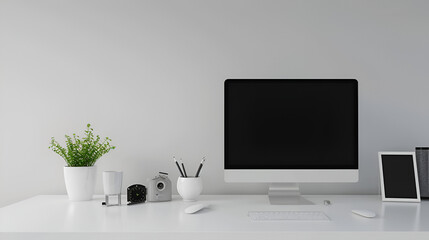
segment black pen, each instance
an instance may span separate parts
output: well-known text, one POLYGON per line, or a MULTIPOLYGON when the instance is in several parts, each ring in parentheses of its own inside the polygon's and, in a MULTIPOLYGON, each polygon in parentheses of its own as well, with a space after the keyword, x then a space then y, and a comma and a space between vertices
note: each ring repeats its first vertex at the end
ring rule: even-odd
POLYGON ((184 177, 184 175, 177 161, 173 155, 173 159, 175 162, 176 166, 177 166, 182 177, 184 177))
POLYGON ((204 156, 200 164, 196 174, 195 177, 198 177, 202 168, 204 161, 205 163, 205 158, 204 156))
POLYGON ((181 163, 183 169, 184 177, 187 178, 187 175, 184 164, 182 159, 180 159, 181 163))

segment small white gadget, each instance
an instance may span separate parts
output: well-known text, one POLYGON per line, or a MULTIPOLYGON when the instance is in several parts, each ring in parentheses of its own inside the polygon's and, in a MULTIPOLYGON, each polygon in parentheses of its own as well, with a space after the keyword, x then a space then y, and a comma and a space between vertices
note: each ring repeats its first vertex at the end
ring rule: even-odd
POLYGON ((196 205, 192 205, 188 207, 183 211, 188 214, 192 214, 197 212, 205 208, 207 208, 210 206, 207 204, 194 204, 196 205))
POLYGON ((360 216, 368 218, 373 218, 377 215, 375 213, 369 210, 361 209, 359 210, 352 210, 352 214, 353 213, 360 216))

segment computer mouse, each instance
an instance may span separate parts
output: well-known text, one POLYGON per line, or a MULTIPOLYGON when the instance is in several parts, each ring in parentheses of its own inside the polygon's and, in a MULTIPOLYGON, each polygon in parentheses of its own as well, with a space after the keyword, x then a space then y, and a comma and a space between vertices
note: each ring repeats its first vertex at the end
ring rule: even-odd
POLYGON ((352 214, 353 213, 360 216, 368 218, 374 218, 376 215, 377 214, 369 210, 361 209, 359 210, 352 210, 352 214))
POLYGON ((196 204, 192 205, 188 207, 183 211, 188 214, 192 214, 197 212, 203 209, 208 207, 210 205, 206 204, 196 204))

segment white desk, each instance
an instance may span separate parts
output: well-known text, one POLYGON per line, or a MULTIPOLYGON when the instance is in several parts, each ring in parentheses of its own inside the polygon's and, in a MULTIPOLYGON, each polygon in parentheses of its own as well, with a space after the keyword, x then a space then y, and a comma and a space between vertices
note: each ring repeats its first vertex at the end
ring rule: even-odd
MULTIPOLYGON (((360 239, 367 236, 392 239, 392 237, 429 239, 429 202, 425 201, 421 203, 382 203, 379 196, 372 195, 364 196, 305 196, 317 204, 312 206, 293 206, 269 205, 267 196, 261 195, 211 195, 201 196, 199 202, 206 202, 211 204, 210 208, 193 215, 183 213, 184 209, 192 203, 182 201, 178 196, 174 196, 172 202, 147 203, 129 206, 125 205, 109 207, 101 206, 102 196, 95 197, 93 201, 79 202, 69 202, 66 195, 41 195, 4 207, 0 209, 0 239, 38 239, 57 239, 63 237, 62 239, 81 239, 85 236, 95 239, 105 239, 122 238, 124 233, 129 239, 186 239, 250 239, 273 238, 284 239, 290 237, 301 239, 334 239, 360 239), (322 210, 330 217, 331 222, 299 221, 284 221, 258 222, 250 220, 247 215, 248 211, 258 211, 261 210, 322 210), (368 209, 377 213, 377 217, 370 219, 357 216, 351 213, 351 209, 368 209), (331 200, 332 205, 327 206, 322 205, 325 199, 331 200)), ((125 195, 122 202, 126 202, 125 195)))

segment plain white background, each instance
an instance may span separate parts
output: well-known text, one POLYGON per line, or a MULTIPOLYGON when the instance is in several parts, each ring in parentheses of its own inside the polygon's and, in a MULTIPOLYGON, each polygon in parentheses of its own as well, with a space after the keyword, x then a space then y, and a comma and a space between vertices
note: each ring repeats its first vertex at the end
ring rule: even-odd
POLYGON ((174 185, 179 174, 171 159, 173 155, 183 158, 190 172, 195 171, 202 156, 207 156, 207 163, 202 172, 205 194, 255 193, 264 194, 268 187, 264 184, 229 184, 223 182, 223 81, 228 78, 355 78, 359 80, 360 162, 360 182, 353 184, 303 184, 302 189, 304 194, 379 194, 379 179, 376 152, 398 150, 413 151, 415 146, 428 146, 429 58, 429 1, 373 1, 325 0, 284 1, 232 0, 202 1, 198 0, 170 1, 62 1, 0 0, 0 206, 38 194, 65 194, 63 175, 64 160, 47 148, 52 136, 64 141, 64 134, 83 133, 86 123, 92 123, 97 134, 110 137, 118 148, 97 161, 99 175, 96 191, 102 193, 101 171, 106 170, 122 170, 124 174, 124 188, 132 183, 144 183, 159 171, 169 172, 174 185))

